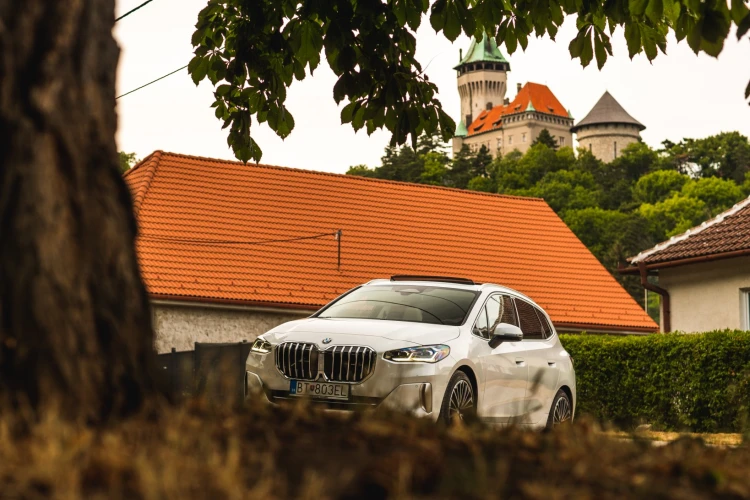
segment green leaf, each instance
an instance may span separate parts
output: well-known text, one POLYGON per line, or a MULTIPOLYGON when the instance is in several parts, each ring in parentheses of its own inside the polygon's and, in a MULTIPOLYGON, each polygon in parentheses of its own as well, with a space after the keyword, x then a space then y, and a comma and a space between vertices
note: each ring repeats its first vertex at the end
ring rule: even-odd
POLYGON ((392 10, 396 17, 398 24, 402 27, 406 24, 407 18, 407 9, 406 0, 394 0, 392 3, 392 10))
POLYGON ((196 86, 206 77, 209 66, 209 58, 196 56, 191 61, 188 66, 188 70, 191 75, 192 79, 196 86))
POLYGON ((642 16, 644 13, 650 0, 629 0, 628 3, 629 9, 631 14, 635 16, 642 16))
POLYGON ((430 21, 431 25, 436 33, 445 28, 445 14, 446 10, 447 0, 438 0, 431 6, 430 21))
POLYGON ((744 0, 731 0, 731 16, 733 21, 738 25, 750 14, 750 10, 747 6, 744 0))
POLYGON ((342 124, 350 123, 352 121, 355 108, 357 104, 356 102, 350 102, 342 109, 341 114, 341 120, 342 124))
POLYGON ((601 70, 603 67, 607 59, 607 52, 604 43, 597 36, 594 40, 594 47, 597 64, 598 69, 601 70))
POLYGON ((655 24, 657 24, 662 20, 664 7, 663 0, 649 0, 648 5, 645 11, 646 16, 655 24))
POLYGON ((583 51, 584 39, 582 35, 582 31, 579 31, 576 37, 570 42, 569 47, 569 52, 573 58, 579 58, 583 51))
POLYGON ((586 34, 584 38, 583 48, 580 56, 581 64, 586 68, 593 58, 593 50, 591 36, 586 34))
POLYGON ((455 41, 461 32, 461 22, 455 5, 451 1, 446 8, 445 13, 445 17, 444 34, 451 42, 455 41))
POLYGON ((750 29, 750 14, 748 14, 739 24, 737 30, 737 38, 738 40, 742 38, 750 29))
POLYGON ((646 55, 649 61, 651 61, 656 58, 657 54, 657 47, 654 39, 652 35, 648 35, 643 37, 643 48, 646 55))
POLYGON ((516 50, 518 41, 515 34, 513 30, 509 28, 506 30, 504 42, 509 55, 512 55, 516 50))
POLYGON ((629 53, 629 57, 632 59, 635 55, 641 52, 642 47, 641 42, 641 34, 640 27, 635 23, 629 23, 625 25, 625 36, 628 48, 629 53))
POLYGON ((356 132, 364 126, 364 121, 365 107, 359 107, 354 115, 352 119, 352 126, 356 132))

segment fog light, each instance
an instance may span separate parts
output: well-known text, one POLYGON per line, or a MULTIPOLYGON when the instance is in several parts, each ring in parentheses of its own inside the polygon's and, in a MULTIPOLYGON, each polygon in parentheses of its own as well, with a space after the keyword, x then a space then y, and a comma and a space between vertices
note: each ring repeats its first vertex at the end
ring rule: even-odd
POLYGON ((420 402, 421 406, 426 413, 432 413, 432 390, 430 382, 421 384, 419 393, 420 395, 420 402))

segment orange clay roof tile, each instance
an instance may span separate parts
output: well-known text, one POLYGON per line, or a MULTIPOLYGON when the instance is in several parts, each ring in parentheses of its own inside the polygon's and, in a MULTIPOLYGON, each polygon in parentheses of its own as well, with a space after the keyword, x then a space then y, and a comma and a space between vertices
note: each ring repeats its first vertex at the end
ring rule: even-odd
POLYGON ((137 247, 144 280, 153 298, 282 305, 314 310, 349 289, 371 279, 398 274, 454 275, 510 286, 530 296, 546 309, 557 326, 572 324, 610 331, 656 331, 656 325, 602 266, 543 200, 483 193, 263 165, 250 165, 157 151, 124 175, 132 193, 139 230, 137 247), (342 229, 341 268, 337 267, 338 245, 333 233, 342 229), (284 241, 323 234, 317 238, 284 241))

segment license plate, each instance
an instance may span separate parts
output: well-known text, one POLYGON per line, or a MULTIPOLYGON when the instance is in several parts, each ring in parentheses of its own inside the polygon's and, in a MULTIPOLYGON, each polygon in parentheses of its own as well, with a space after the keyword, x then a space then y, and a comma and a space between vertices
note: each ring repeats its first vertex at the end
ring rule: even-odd
POLYGON ((336 399, 348 399, 349 395, 349 386, 345 384, 339 384, 320 382, 312 382, 292 380, 290 384, 290 395, 295 396, 301 396, 317 398, 336 399))

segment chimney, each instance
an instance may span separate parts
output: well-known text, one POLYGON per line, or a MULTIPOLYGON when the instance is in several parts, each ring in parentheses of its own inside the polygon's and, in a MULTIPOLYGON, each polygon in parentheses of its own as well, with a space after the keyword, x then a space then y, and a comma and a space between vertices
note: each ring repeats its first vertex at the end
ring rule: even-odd
POLYGON ((521 93, 520 92, 522 88, 522 84, 521 83, 517 83, 517 93, 521 93))

